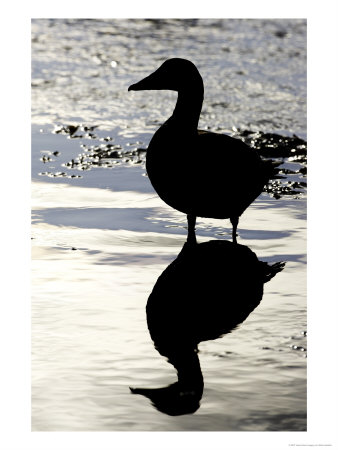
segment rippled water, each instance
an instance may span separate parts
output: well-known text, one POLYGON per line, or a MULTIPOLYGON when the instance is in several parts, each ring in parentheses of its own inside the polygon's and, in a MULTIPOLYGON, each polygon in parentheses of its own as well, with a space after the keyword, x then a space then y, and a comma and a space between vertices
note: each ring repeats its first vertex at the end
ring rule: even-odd
MULTIPOLYGON (((306 429, 306 193, 276 199, 264 193, 244 212, 239 225, 239 243, 249 246, 264 262, 287 261, 286 268, 267 284, 261 304, 238 329, 222 338, 201 343, 199 356, 205 385, 200 407, 194 414, 174 417, 163 414, 153 407, 148 399, 130 394, 129 386, 156 387, 168 385, 176 380, 175 370, 155 349, 148 333, 145 310, 147 299, 159 275, 180 252, 186 237, 186 217, 164 204, 153 190, 145 174, 143 159, 125 151, 146 148, 153 133, 172 112, 176 97, 174 92, 127 92, 127 86, 148 74, 169 56, 185 57, 195 62, 205 81, 205 99, 199 127, 230 133, 236 128, 306 137, 306 23, 300 20, 36 20, 32 21, 32 183, 33 205, 32 248, 33 259, 32 338, 32 429, 40 431, 160 431, 164 430, 289 431, 306 429), (90 147, 109 144, 124 155, 99 166, 70 163, 90 147), (69 125, 80 126, 70 139, 69 125)), ((197 222, 198 242, 231 238, 229 221, 204 219, 197 222)), ((283 166, 291 170, 299 167, 296 160, 286 158, 283 166)), ((305 179, 300 172, 288 175, 288 181, 305 179)), ((175 164, 174 154, 168 156, 168 164, 175 164)))

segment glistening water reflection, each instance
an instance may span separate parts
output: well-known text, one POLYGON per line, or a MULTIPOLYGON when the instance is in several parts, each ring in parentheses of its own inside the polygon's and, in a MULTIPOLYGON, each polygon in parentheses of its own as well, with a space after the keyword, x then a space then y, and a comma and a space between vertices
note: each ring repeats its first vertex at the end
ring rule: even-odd
POLYGON ((248 317, 261 301, 263 296, 263 285, 283 269, 285 263, 281 262, 272 265, 259 261, 256 255, 246 246, 226 241, 210 241, 200 244, 185 244, 179 255, 165 270, 158 279, 148 300, 146 309, 148 328, 156 349, 177 369, 178 381, 164 388, 131 388, 132 392, 150 398, 157 409, 170 415, 178 415, 192 413, 198 409, 204 386, 202 373, 198 357, 198 345, 201 341, 212 340, 231 332, 248 317))

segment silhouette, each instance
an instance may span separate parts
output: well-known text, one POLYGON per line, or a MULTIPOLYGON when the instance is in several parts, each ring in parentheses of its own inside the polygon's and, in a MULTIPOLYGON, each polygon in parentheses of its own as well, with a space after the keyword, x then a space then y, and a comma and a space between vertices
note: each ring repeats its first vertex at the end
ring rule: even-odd
POLYGON ((160 197, 170 206, 186 214, 188 222, 188 242, 196 243, 195 230, 196 217, 206 217, 222 219, 230 218, 233 227, 232 234, 233 242, 236 242, 236 234, 239 218, 245 210, 258 196, 273 174, 274 163, 270 161, 263 161, 255 151, 240 140, 221 134, 198 130, 198 123, 204 96, 204 89, 202 77, 193 63, 185 59, 173 58, 166 61, 152 74, 135 84, 129 86, 128 91, 151 90, 173 90, 178 92, 178 98, 173 114, 155 133, 147 149, 146 168, 150 181, 160 197), (169 158, 175 152, 176 164, 169 164, 169 158))
POLYGON ((157 409, 170 415, 191 414, 199 408, 199 402, 202 397, 204 384, 198 356, 198 344, 202 341, 215 339, 234 330, 259 304, 263 295, 263 285, 283 269, 284 263, 280 262, 272 265, 259 261, 256 255, 247 247, 224 240, 220 242, 216 240, 194 245, 186 243, 178 256, 164 271, 158 279, 148 300, 146 309, 148 328, 155 347, 177 369, 178 381, 166 387, 160 388, 130 388, 133 393, 143 395, 149 398, 157 409))

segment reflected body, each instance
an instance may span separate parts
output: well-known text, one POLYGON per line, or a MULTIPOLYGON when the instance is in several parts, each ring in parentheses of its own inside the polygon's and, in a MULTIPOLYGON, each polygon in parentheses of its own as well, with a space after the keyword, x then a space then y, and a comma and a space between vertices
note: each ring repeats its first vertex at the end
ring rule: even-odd
POLYGON ((170 206, 188 215, 188 241, 196 242, 194 230, 196 217, 205 217, 221 219, 230 218, 233 228, 233 241, 236 242, 236 231, 239 218, 246 209, 259 195, 273 173, 272 161, 263 161, 255 151, 240 140, 221 134, 198 130, 198 123, 204 96, 204 89, 202 77, 193 63, 184 59, 174 58, 166 61, 153 73, 139 82, 130 86, 128 90, 160 90, 165 89, 177 91, 178 95, 176 106, 171 117, 156 131, 148 147, 146 165, 148 176, 158 195, 170 206), (173 153, 176 160, 174 165, 169 164, 167 157, 173 153), (206 154, 214 157, 206 158, 206 154))
POLYGON ((198 344, 203 341, 215 339, 234 330, 259 304, 263 295, 263 285, 284 268, 284 263, 276 263, 272 265, 259 261, 255 253, 245 246, 225 241, 211 241, 195 245, 186 244, 174 262, 169 265, 158 279, 148 300, 146 309, 148 328, 156 349, 176 368, 179 381, 165 388, 153 389, 131 388, 132 392, 148 396, 159 410, 171 415, 191 413, 197 410, 203 393, 203 378, 198 357, 198 344))

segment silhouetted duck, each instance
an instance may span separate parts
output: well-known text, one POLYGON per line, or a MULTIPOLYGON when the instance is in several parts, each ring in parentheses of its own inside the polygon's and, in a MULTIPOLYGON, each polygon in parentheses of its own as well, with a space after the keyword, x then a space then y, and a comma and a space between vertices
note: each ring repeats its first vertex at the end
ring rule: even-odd
POLYGON ((147 151, 146 168, 150 181, 160 197, 170 206, 188 215, 188 242, 196 242, 194 229, 197 216, 222 219, 229 218, 233 227, 232 238, 236 243, 236 233, 239 217, 262 191, 272 173, 272 161, 262 161, 257 152, 238 139, 222 134, 198 130, 198 123, 203 101, 204 89, 202 77, 193 63, 185 59, 173 58, 166 61, 152 74, 127 89, 131 91, 148 90, 173 90, 178 92, 177 102, 173 114, 154 134, 147 151), (169 162, 170 156, 175 151, 175 164, 169 162))
POLYGON ((234 330, 259 304, 263 295, 263 285, 283 269, 284 263, 280 262, 270 265, 257 259, 256 255, 248 247, 223 240, 193 245, 185 244, 179 255, 164 271, 158 279, 148 300, 146 308, 148 328, 155 347, 177 369, 178 381, 166 387, 160 388, 131 388, 131 392, 148 397, 159 410, 171 415, 192 413, 197 410, 203 393, 204 383, 198 356, 198 344, 202 341, 215 339, 234 330))

